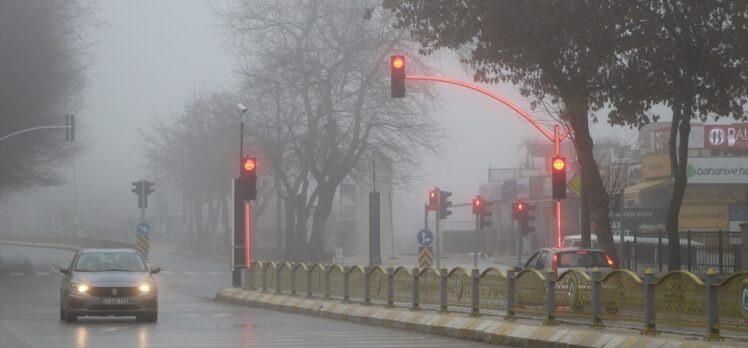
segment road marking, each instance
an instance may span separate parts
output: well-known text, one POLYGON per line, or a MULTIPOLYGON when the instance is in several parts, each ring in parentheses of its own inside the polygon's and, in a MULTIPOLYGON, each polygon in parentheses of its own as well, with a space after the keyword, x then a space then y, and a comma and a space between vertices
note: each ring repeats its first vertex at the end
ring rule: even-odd
POLYGON ((48 276, 51 274, 48 272, 36 272, 35 274, 38 276, 48 276))
POLYGON ((17 272, 11 272, 10 275, 13 276, 23 276, 24 274, 25 273, 17 272))
POLYGON ((197 273, 196 272, 188 271, 183 271, 182 273, 186 274, 187 275, 197 275, 197 273))
POLYGON ((221 272, 220 272, 208 272, 208 274, 212 275, 221 276, 225 274, 221 272))

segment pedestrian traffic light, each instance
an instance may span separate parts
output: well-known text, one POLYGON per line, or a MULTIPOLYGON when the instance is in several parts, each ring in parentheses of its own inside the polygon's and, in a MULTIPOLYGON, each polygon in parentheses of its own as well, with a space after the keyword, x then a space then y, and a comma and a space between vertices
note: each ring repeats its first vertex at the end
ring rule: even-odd
POLYGON ((428 209, 432 211, 434 211, 438 210, 439 203, 438 194, 438 187, 437 189, 430 191, 429 192, 429 198, 428 209))
POLYGON ((551 168, 552 174, 552 198, 558 200, 566 198, 566 162, 565 158, 560 156, 552 157, 552 164, 551 168))
POLYGON ((243 157, 241 163, 241 169, 240 184, 242 185, 243 199, 246 201, 255 200, 257 196, 257 187, 256 189, 257 176, 256 172, 257 168, 256 158, 252 157, 243 157))
POLYGON ((452 206, 452 202, 447 199, 453 194, 451 192, 438 190, 439 206, 439 220, 443 220, 453 213, 449 208, 452 206))
POLYGON ((390 64, 391 68, 391 98, 403 98, 405 95, 405 57, 401 55, 394 55, 396 56, 391 56, 391 60, 390 64))

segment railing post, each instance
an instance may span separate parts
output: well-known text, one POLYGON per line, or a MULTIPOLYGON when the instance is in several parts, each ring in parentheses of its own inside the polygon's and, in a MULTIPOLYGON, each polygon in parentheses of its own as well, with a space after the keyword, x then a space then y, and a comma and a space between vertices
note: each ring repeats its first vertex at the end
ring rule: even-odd
POLYGON ((644 273, 645 289, 645 327, 641 330, 641 334, 646 335, 654 335, 658 334, 655 322, 656 318, 655 307, 655 287, 654 289, 655 273, 651 268, 647 268, 644 273))
POLYGON ((298 268, 298 264, 291 267, 290 290, 290 296, 296 296, 296 272, 298 268))
POLYGON ((350 292, 349 283, 349 278, 350 266, 344 266, 343 275, 343 303, 350 303, 349 292, 350 292))
POLYGON ((307 288, 307 293, 306 297, 308 298, 312 298, 313 297, 312 284, 313 272, 316 266, 317 265, 312 264, 310 268, 308 266, 307 271, 307 283, 306 290, 307 288))
POLYGON ((373 268, 369 266, 367 266, 364 270, 364 300, 363 305, 367 306, 371 305, 370 294, 369 286, 370 282, 370 275, 371 271, 373 268))
POLYGON ((261 269, 262 275, 262 290, 260 290, 264 293, 267 293, 267 279, 266 275, 267 271, 267 266, 263 266, 261 269))
POLYGON ((276 284, 275 289, 276 287, 275 294, 281 294, 281 283, 282 285, 280 274, 281 276, 281 271, 283 267, 283 264, 280 264, 280 266, 276 267, 276 273, 275 280, 276 284))
POLYGON ((550 268, 545 271, 547 288, 546 305, 546 312, 545 318, 543 322, 544 325, 558 325, 558 322, 555 318, 555 285, 556 281, 555 277, 555 273, 553 269, 550 268))
POLYGON ((592 322, 590 327, 596 329, 601 329, 605 327, 600 317, 601 309, 601 290, 602 286, 601 281, 601 272, 599 267, 594 267, 591 273, 592 283, 592 322))
POLYGON ((420 272, 419 268, 413 268, 412 271, 413 278, 412 289, 412 305, 411 310, 420 310, 419 301, 419 282, 420 272))
POLYGON ((253 285, 251 279, 251 267, 254 265, 250 265, 250 268, 247 268, 243 270, 247 272, 244 272, 245 275, 244 280, 242 283, 242 286, 247 289, 252 289, 253 285), (246 283, 246 287, 245 285, 246 283))
POLYGON ((471 311, 469 314, 470 317, 480 317, 479 302, 479 279, 480 275, 478 267, 474 267, 471 272, 471 311))
POLYGON ((718 230, 718 244, 719 250, 718 254, 719 258, 719 274, 723 274, 723 246, 723 232, 722 230, 718 230))
POLYGON ((660 274, 663 270, 663 259, 662 234, 662 230, 658 228, 658 267, 660 274))
POLYGON ((439 294, 439 300, 440 306, 439 313, 444 314, 448 313, 448 295, 447 291, 448 271, 446 268, 441 268, 440 271, 439 294))
POLYGON ((387 270, 387 303, 386 307, 389 308, 393 308, 394 306, 394 271, 393 267, 388 267, 387 270))
POLYGON ((517 318, 514 311, 515 307, 515 287, 516 273, 517 271, 515 267, 510 266, 507 270, 507 295, 506 314, 504 317, 505 320, 515 321, 517 318))
POLYGON ((324 273, 323 271, 324 277, 324 298, 328 300, 331 298, 330 291, 330 272, 333 268, 335 266, 333 266, 328 265, 323 267, 324 273))
POLYGON ((687 230, 687 254, 688 252, 687 259, 687 268, 690 273, 692 270, 692 259, 691 255, 692 251, 692 235, 691 230, 687 230))
POLYGON ((718 311, 717 290, 716 285, 717 287, 716 271, 711 267, 707 272, 706 284, 707 316, 707 325, 708 323, 707 331, 704 337, 704 340, 709 341, 720 341, 725 339, 720 334, 718 326, 719 324, 718 311))

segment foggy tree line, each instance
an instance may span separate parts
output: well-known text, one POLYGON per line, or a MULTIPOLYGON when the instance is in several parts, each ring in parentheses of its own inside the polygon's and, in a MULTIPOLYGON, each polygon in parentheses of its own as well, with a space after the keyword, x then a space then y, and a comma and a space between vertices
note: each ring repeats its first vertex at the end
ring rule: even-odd
MULTIPOLYGON (((77 112, 85 82, 85 72, 88 60, 86 53, 90 43, 82 38, 85 31, 97 25, 92 18, 93 7, 89 3, 76 0, 42 0, 36 1, 0 0, 0 136, 37 126, 65 125, 64 115, 77 112)), ((34 131, 0 141, 0 192, 5 193, 60 183, 59 170, 82 146, 64 142, 64 131, 60 129, 34 131)))
MULTIPOLYGON (((382 156, 397 164, 393 180, 401 184, 407 182, 425 154, 436 149, 433 139, 437 131, 429 115, 435 100, 432 92, 424 88, 412 88, 406 100, 391 99, 390 95, 389 56, 396 52, 408 52, 415 58, 414 46, 405 32, 394 27, 392 14, 383 10, 364 17, 368 9, 378 5, 375 1, 247 1, 231 1, 227 9, 216 11, 223 23, 227 40, 236 59, 241 86, 235 94, 196 98, 182 115, 170 122, 161 124, 145 137, 150 140, 145 152, 153 164, 173 173, 168 176, 171 182, 181 187, 187 201, 195 201, 186 211, 193 233, 206 233, 210 228, 198 221, 212 200, 224 208, 229 197, 230 181, 238 172, 238 101, 246 105, 246 152, 258 157, 261 178, 257 181, 262 191, 258 203, 265 204, 276 197, 280 199, 284 213, 285 257, 291 260, 323 260, 327 223, 340 184, 345 180, 364 180, 369 176, 371 157, 382 156), (196 161, 186 172, 182 161, 196 161), (199 108, 196 104, 211 104, 210 108, 199 108)), ((422 69, 416 59, 408 63, 412 72, 422 69)))
MULTIPOLYGON (((605 189, 592 151, 594 142, 589 131, 589 121, 598 122, 595 113, 609 107, 608 122, 613 125, 641 126, 659 118, 652 110, 653 106, 664 105, 672 110, 673 118, 669 148, 674 184, 666 224, 669 240, 678 239, 678 217, 686 182, 688 139, 691 119, 709 120, 724 117, 745 120, 748 94, 748 2, 725 0, 706 1, 692 0, 637 0, 633 1, 533 0, 520 2, 504 0, 463 1, 453 0, 383 0, 384 7, 397 13, 399 27, 407 29, 421 44, 421 53, 428 54, 442 48, 456 50, 464 63, 473 68, 475 81, 487 83, 511 82, 519 87, 523 95, 539 101, 550 101, 561 109, 561 119, 573 128, 573 139, 582 175, 582 243, 588 247, 590 242, 590 222, 596 222, 599 242, 610 255, 616 255, 609 219, 609 197, 605 189)), ((668 263, 671 270, 680 268, 678 243, 671 242, 668 263)))

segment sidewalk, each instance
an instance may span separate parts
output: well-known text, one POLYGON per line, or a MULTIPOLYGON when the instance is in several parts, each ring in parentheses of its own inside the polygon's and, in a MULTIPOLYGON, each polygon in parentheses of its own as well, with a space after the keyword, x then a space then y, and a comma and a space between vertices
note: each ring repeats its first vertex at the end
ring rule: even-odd
POLYGON ((469 318, 463 314, 439 314, 433 311, 423 310, 414 311, 404 308, 387 308, 375 305, 345 304, 339 302, 271 294, 233 288, 227 288, 219 291, 216 296, 216 300, 255 307, 286 311, 309 315, 430 333, 497 344, 521 347, 667 347, 733 347, 746 346, 745 342, 703 342, 700 337, 669 334, 665 333, 655 336, 642 336, 638 331, 618 328, 594 329, 568 325, 546 326, 531 320, 506 321, 496 317, 469 318))

